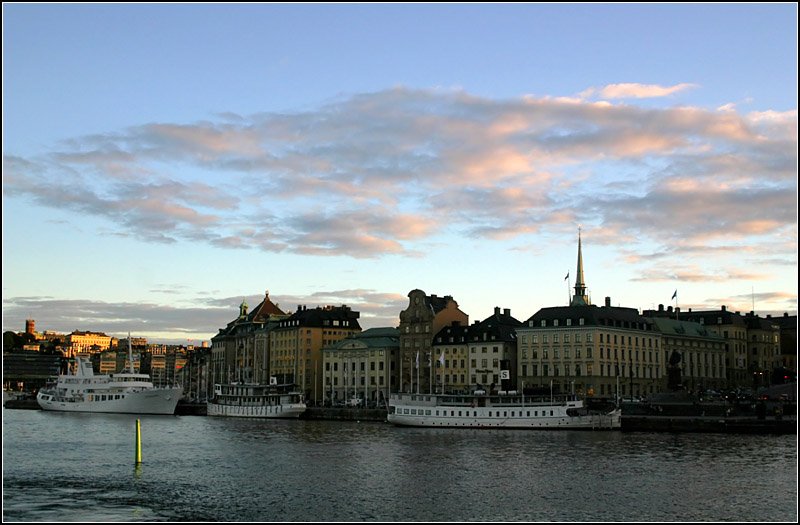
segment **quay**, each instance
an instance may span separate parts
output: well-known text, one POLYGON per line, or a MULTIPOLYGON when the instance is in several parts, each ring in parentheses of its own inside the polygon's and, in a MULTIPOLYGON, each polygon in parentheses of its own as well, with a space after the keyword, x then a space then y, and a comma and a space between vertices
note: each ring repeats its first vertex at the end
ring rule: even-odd
POLYGON ((386 422, 388 411, 384 409, 356 408, 336 407, 308 407, 306 411, 301 417, 301 419, 318 420, 359 421, 382 422, 386 422))

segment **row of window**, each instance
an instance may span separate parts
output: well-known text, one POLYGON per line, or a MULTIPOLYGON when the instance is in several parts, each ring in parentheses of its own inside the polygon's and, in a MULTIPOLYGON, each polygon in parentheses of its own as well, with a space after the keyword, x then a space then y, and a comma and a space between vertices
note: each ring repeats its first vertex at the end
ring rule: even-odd
MULTIPOLYGON (((400 415, 420 415, 429 416, 434 415, 440 417, 478 417, 478 411, 474 410, 443 410, 397 408, 396 413, 400 415)), ((500 411, 489 410, 488 415, 483 415, 479 417, 495 417, 499 418, 518 417, 541 417, 554 416, 554 410, 520 410, 518 411, 514 410, 510 411, 506 410, 500 411)))
MULTIPOLYGON (((374 385, 383 386, 384 384, 384 376, 378 376, 377 381, 375 376, 370 376, 370 385, 376 386, 374 385)), ((330 386, 332 382, 333 386, 339 386, 339 376, 334 376, 331 382, 331 377, 326 375, 325 380, 325 385, 330 386)), ((351 386, 356 386, 357 377, 351 376, 349 382, 351 386)), ((365 386, 365 376, 361 376, 358 378, 360 386, 365 386)), ((342 382, 343 386, 347 382, 345 377, 345 381, 342 382)))

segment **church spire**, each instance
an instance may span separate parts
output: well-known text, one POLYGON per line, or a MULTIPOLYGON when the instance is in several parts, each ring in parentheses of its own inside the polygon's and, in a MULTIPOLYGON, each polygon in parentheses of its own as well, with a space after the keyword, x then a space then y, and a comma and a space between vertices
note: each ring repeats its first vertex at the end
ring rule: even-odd
POLYGON ((579 234, 578 241, 577 276, 574 288, 574 294, 570 306, 589 305, 589 300, 586 294, 586 287, 584 281, 584 277, 582 256, 581 235, 581 229, 579 226, 578 231, 579 234))

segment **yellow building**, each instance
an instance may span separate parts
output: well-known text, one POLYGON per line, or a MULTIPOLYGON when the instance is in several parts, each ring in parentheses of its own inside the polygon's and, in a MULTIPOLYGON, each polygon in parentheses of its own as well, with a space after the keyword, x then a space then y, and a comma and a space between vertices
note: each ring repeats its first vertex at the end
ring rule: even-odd
POLYGON ((269 373, 276 378, 278 383, 296 383, 310 403, 321 403, 323 398, 323 356, 320 350, 362 330, 358 322, 359 312, 352 311, 349 307, 343 305, 338 307, 328 306, 309 309, 304 306, 298 306, 297 311, 290 316, 279 321, 269 334, 269 373))
POLYGON ((92 332, 88 331, 84 332, 78 331, 74 331, 66 336, 65 345, 69 350, 70 355, 87 354, 98 353, 107 350, 111 347, 112 338, 104 333, 92 332))

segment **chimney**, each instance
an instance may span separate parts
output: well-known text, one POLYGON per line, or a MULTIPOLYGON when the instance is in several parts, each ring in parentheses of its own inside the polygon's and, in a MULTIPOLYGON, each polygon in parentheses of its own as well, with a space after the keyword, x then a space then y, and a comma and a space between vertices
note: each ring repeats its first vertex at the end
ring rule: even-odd
POLYGON ((509 317, 511 316, 511 312, 510 308, 505 308, 503 311, 504 315, 509 317))
POLYGON ((722 305, 721 310, 722 312, 726 312, 726 306, 724 305, 722 305))
POLYGON ((673 308, 671 305, 667 307, 667 312, 670 313, 672 312, 673 308))
POLYGON ((500 307, 494 307, 494 315, 499 315, 500 313, 500 307))
POLYGON ((611 299, 608 295, 606 298, 605 296, 605 305, 606 307, 610 307, 611 305, 611 299))
POLYGON ((663 312, 664 310, 664 306, 663 304, 659 304, 658 306, 658 310, 659 312, 663 312))

